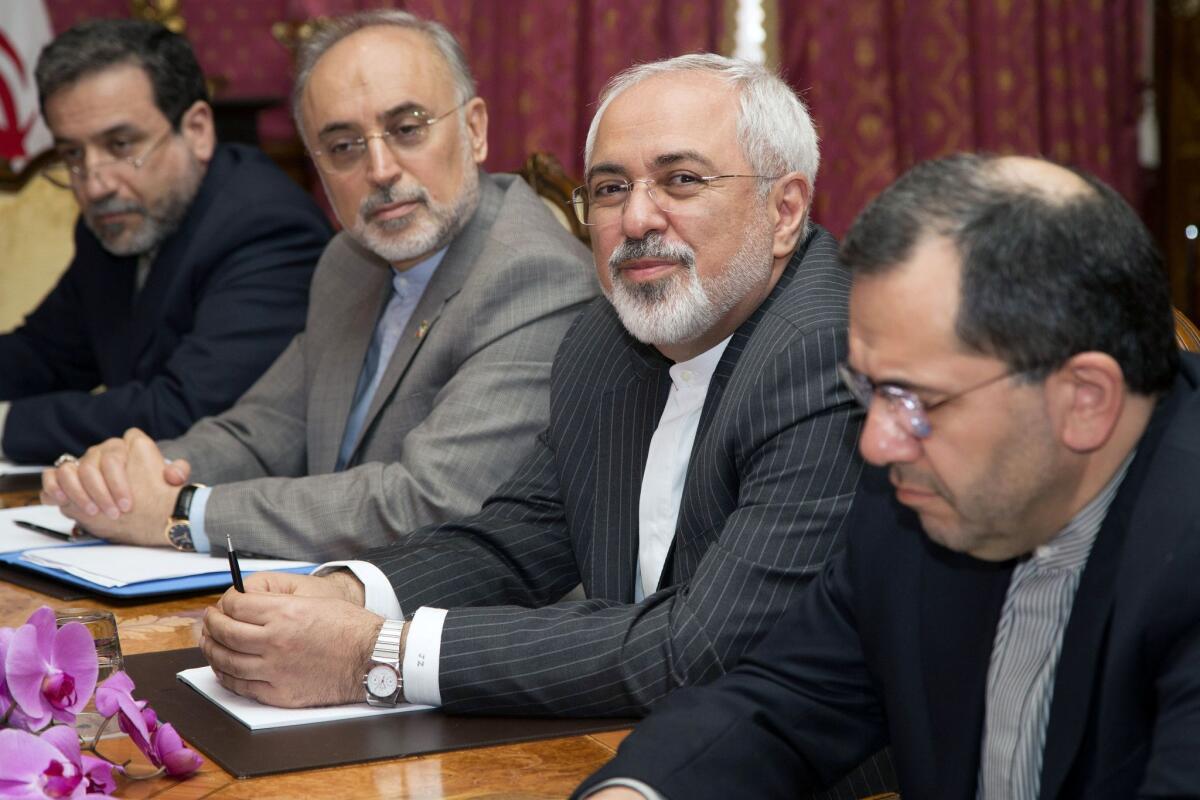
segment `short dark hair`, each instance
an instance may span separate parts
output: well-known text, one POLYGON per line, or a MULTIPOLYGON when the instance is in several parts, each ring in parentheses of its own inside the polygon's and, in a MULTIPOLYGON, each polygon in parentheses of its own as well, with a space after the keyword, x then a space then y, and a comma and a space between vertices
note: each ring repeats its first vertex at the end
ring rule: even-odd
POLYGON ((35 72, 40 105, 44 116, 47 99, 55 93, 96 72, 121 64, 133 64, 141 67, 151 82, 156 106, 177 131, 183 115, 197 100, 209 100, 203 73, 187 40, 155 22, 124 19, 106 19, 80 23, 59 35, 41 51, 35 72))
POLYGON ((929 233, 945 237, 955 245, 962 259, 957 335, 968 348, 1000 358, 1013 370, 1039 381, 1079 352, 1098 351, 1112 356, 1120 366, 1129 389, 1147 395, 1169 390, 1179 365, 1168 282, 1162 260, 1146 228, 1123 198, 1092 175, 1072 169, 1088 186, 1085 190, 1058 196, 1002 172, 997 155, 957 155, 917 165, 877 197, 856 219, 842 246, 842 260, 855 275, 881 274, 907 261, 916 242, 929 233))

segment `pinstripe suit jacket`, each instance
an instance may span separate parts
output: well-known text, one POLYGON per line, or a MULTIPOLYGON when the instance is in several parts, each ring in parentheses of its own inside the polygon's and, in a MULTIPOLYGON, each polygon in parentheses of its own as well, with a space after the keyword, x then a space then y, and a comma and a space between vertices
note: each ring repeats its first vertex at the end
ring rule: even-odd
POLYGON ((216 543, 231 531, 241 550, 268 555, 324 560, 345 557, 395 539, 399 532, 474 512, 530 451, 547 418, 550 364, 566 330, 597 289, 590 257, 519 177, 480 174, 480 206, 453 242, 425 290, 375 392, 347 470, 333 473, 359 374, 380 313, 390 296, 391 266, 341 233, 330 244, 317 267, 306 328, 263 376, 227 413, 198 422, 184 437, 161 445, 166 455, 190 459, 195 480, 215 485, 206 509, 205 527, 216 543))
POLYGON ((861 417, 836 377, 835 364, 845 356, 848 278, 836 261, 836 241, 816 228, 791 261, 767 301, 734 333, 711 382, 688 467, 674 541, 658 592, 634 604, 639 498, 647 451, 669 390, 668 361, 627 334, 608 303, 599 299, 578 319, 556 357, 552 374, 550 421, 534 452, 473 518, 418 530, 397 544, 364 555, 388 576, 406 613, 424 605, 450 608, 443 632, 440 667, 441 697, 449 711, 525 714, 642 715, 650 704, 678 686, 709 681, 725 672, 767 629, 837 547, 861 468, 854 451, 861 417), (587 600, 555 603, 581 581, 587 600))

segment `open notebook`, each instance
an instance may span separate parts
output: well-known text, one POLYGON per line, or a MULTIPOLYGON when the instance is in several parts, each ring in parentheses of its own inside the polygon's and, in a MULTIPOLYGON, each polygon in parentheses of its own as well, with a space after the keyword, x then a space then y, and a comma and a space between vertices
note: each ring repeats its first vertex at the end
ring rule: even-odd
POLYGON ((199 667, 178 672, 176 676, 251 730, 257 730, 318 723, 406 712, 432 708, 424 705, 401 704, 393 708, 376 707, 363 703, 313 708, 291 709, 268 706, 232 693, 220 685, 210 667, 199 667))

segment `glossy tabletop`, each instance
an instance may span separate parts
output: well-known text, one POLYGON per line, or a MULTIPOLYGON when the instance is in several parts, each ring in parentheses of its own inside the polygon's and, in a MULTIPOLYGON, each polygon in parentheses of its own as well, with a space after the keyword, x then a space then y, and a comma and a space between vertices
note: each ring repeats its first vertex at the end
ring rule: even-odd
MULTIPOLYGON (((245 798, 249 800, 342 797, 365 798, 487 798, 491 800, 537 800, 566 797, 581 780, 611 758, 625 731, 451 752, 240 780, 235 778, 207 759, 200 772, 183 781, 163 777, 145 782, 123 782, 116 796, 130 798, 245 798)), ((128 655, 196 646, 204 609, 219 596, 213 595, 118 606, 95 600, 62 601, 9 583, 0 582, 0 626, 19 626, 40 605, 107 608, 116 616, 123 653, 128 655)), ((105 740, 100 751, 114 760, 132 759, 141 764, 141 757, 125 737, 105 740)), ((35 492, 0 492, 0 507, 37 502, 35 492)))

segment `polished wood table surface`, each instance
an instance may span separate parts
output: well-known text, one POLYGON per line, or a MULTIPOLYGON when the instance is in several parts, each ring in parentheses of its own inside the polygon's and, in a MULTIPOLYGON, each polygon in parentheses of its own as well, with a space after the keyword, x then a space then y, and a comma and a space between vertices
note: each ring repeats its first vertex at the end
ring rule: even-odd
MULTIPOLYGON (((238 780, 207 759, 200 772, 184 780, 161 778, 143 782, 124 781, 116 793, 118 797, 175 800, 221 799, 272 800, 276 798, 427 798, 507 800, 537 800, 566 797, 582 779, 608 761, 627 732, 621 731, 413 757, 249 779, 238 780)), ((127 655, 196 646, 203 612, 219 595, 211 595, 135 605, 108 605, 98 600, 63 601, 0 581, 0 626, 18 626, 39 606, 108 608, 117 619, 122 650, 127 655)), ((140 764, 145 762, 125 737, 103 741, 100 751, 114 760, 132 759, 140 764)), ((0 506, 9 507, 37 501, 35 492, 0 492, 0 506)))

